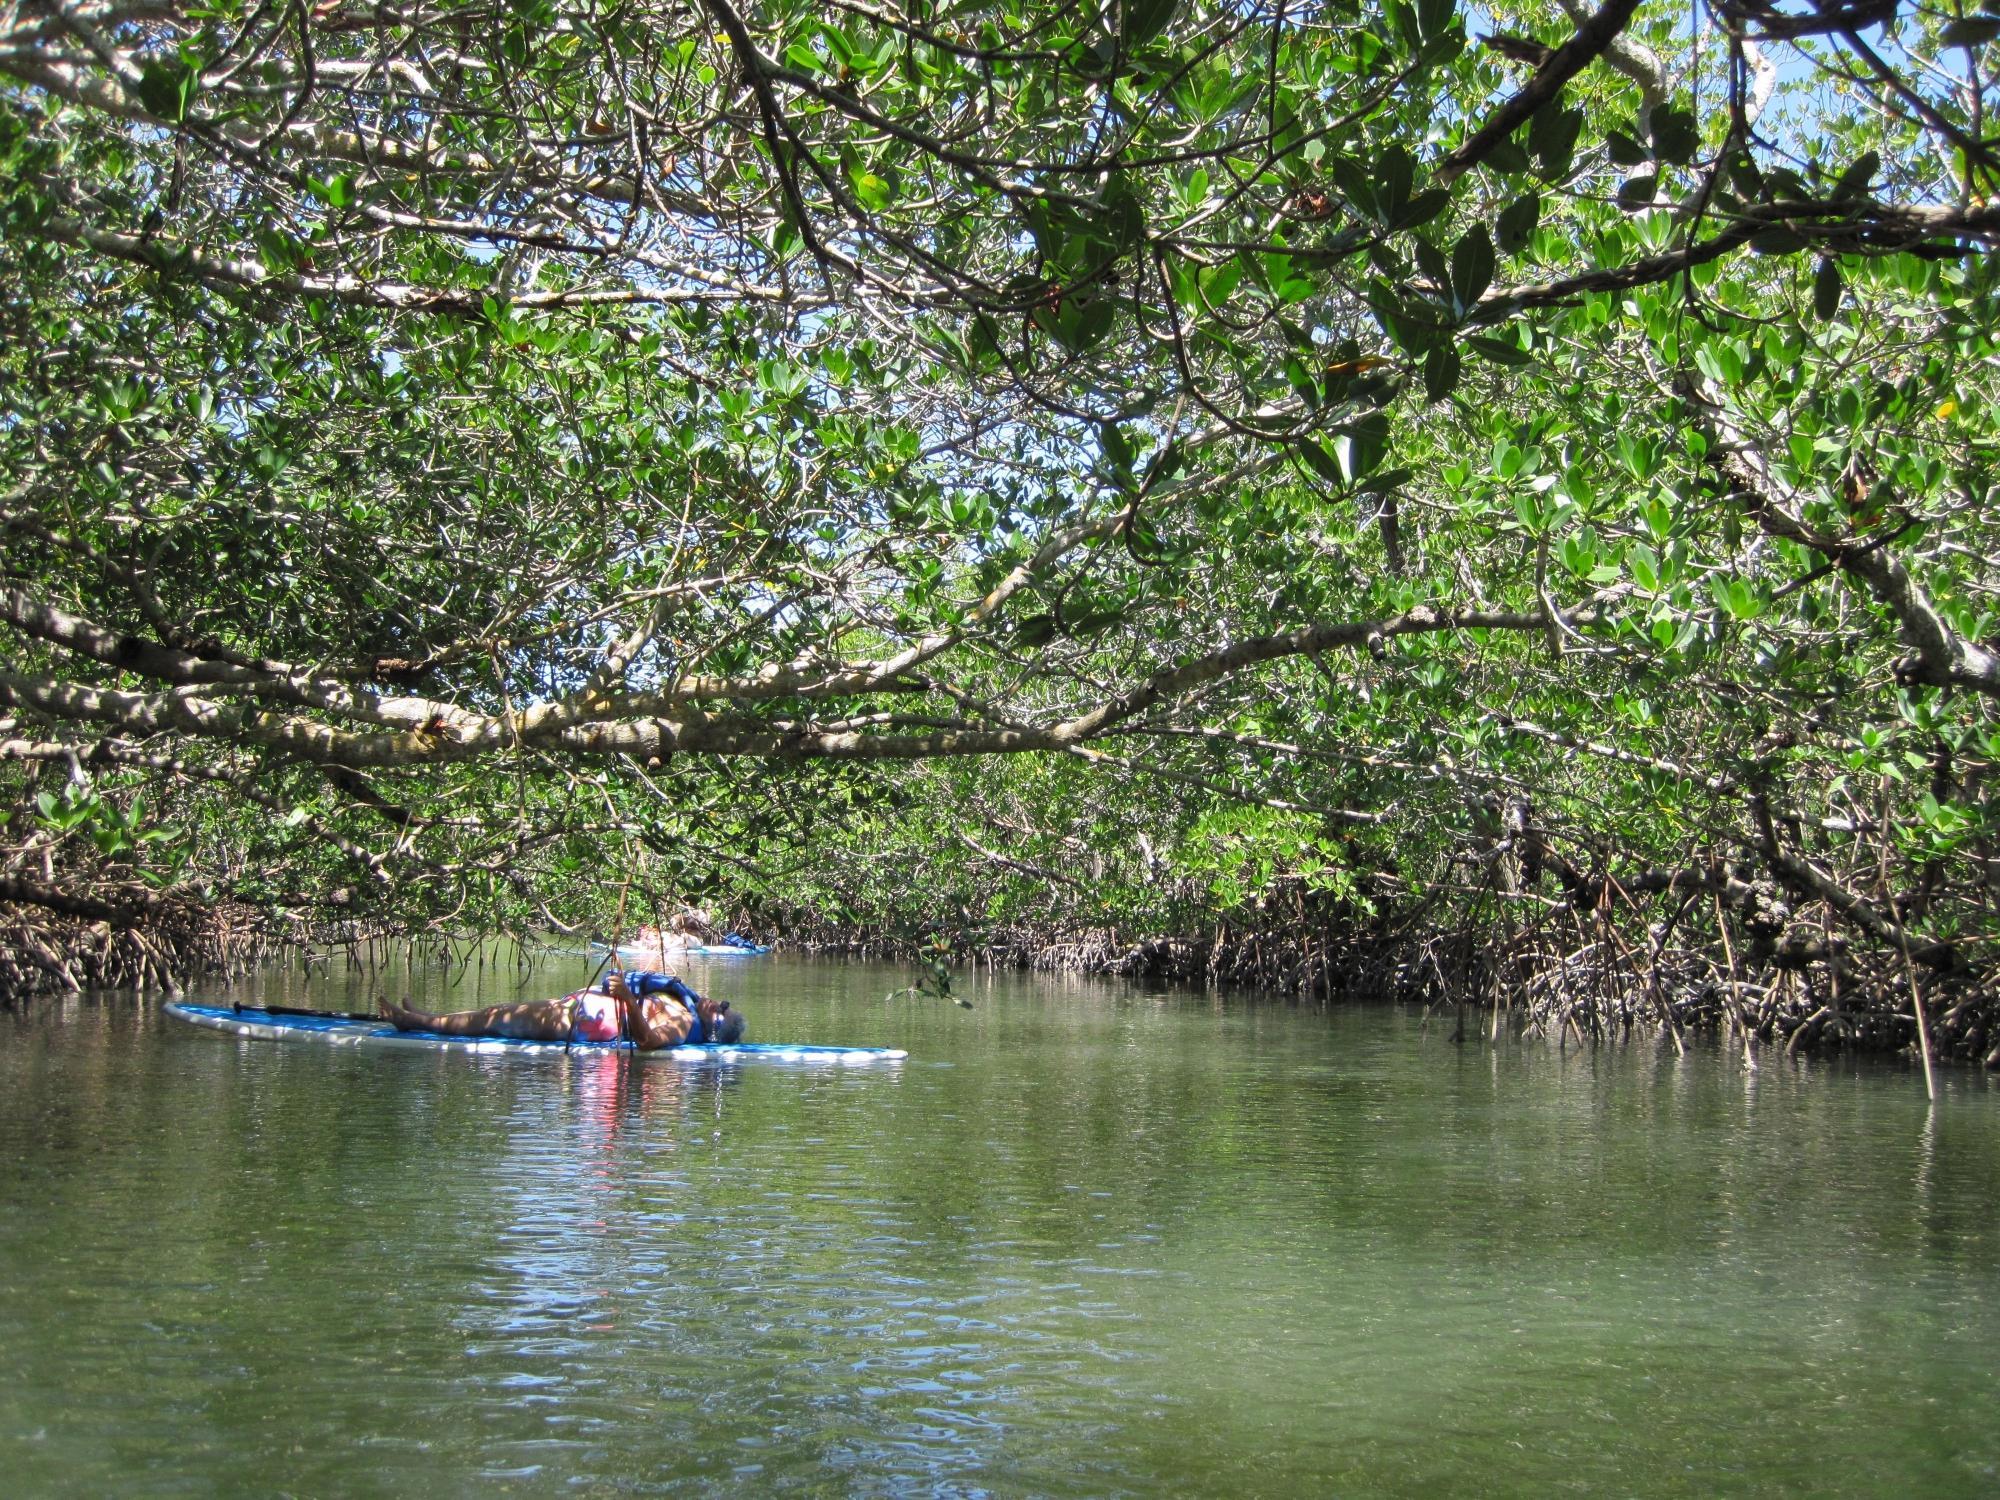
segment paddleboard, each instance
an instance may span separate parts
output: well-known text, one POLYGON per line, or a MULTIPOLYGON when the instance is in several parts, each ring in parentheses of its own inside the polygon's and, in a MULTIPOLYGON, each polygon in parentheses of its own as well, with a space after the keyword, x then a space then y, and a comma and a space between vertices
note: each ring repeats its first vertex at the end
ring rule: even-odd
POLYGON ((758 956, 772 951, 768 945, 694 945, 662 949, 650 946, 623 945, 612 950, 622 962, 654 964, 667 968, 678 957, 725 957, 758 956))
POLYGON ((900 1049, 754 1043, 687 1045, 641 1052, 626 1042, 551 1042, 491 1037, 461 1037, 400 1031, 383 1021, 340 1014, 275 1012, 247 1007, 214 1006, 175 1001, 164 1005, 165 1012, 181 1021, 233 1035, 279 1041, 307 1041, 371 1049, 414 1049, 496 1055, 559 1056, 572 1053, 633 1052, 641 1060, 663 1059, 681 1062, 738 1063, 757 1062, 850 1065, 900 1061, 909 1055, 900 1049))

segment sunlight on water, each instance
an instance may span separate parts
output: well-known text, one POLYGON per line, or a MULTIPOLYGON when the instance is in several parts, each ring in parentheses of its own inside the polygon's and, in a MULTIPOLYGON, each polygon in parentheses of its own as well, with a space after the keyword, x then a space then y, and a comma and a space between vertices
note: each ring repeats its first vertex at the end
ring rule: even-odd
MULTIPOLYGON (((690 971, 750 1014, 755 1039, 908 1047, 907 1063, 859 1070, 392 1054, 230 1039, 165 1020, 153 1001, 83 999, 0 1019, 0 1456, 17 1494, 409 1493, 1214 1494, 1992 1494, 2000 1480, 2000 1088, 1954 1073, 1934 1111, 1903 1069, 1742 1061, 1714 1052, 1454 1047, 1411 1015, 1368 1009, 1324 1013, 1025 978, 975 983, 972 1011, 886 996, 899 971, 761 959, 690 971)), ((385 987, 441 1008, 557 991, 583 977, 571 958, 529 972, 272 974, 232 998, 359 1009, 385 987)))

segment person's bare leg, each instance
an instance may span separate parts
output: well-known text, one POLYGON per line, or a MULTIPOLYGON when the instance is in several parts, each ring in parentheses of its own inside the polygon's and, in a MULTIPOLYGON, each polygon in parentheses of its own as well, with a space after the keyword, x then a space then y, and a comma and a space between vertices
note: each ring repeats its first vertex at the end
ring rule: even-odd
POLYGON ((530 1040, 561 1041, 570 1039, 574 1019, 567 1001, 538 1000, 453 1013, 431 1014, 383 999, 377 1002, 386 1019, 400 1031, 421 1031, 450 1036, 490 1036, 530 1040))

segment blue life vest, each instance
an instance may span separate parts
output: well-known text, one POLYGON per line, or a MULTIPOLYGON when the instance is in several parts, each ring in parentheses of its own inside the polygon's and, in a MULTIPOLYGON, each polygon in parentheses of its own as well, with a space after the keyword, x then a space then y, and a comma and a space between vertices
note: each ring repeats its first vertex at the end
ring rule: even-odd
POLYGON ((692 1026, 687 1041, 694 1044, 706 1044, 713 1040, 697 1006, 700 996, 676 976, 652 971, 633 971, 625 972, 624 981, 627 988, 634 996, 642 997, 654 994, 665 994, 683 1004, 691 1014, 692 1026))

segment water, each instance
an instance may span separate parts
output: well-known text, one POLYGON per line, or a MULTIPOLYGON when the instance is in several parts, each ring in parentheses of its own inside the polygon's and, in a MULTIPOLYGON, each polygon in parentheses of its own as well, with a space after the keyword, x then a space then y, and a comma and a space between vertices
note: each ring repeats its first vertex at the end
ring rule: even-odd
MULTIPOLYGON (((333 1494, 1288 1495, 1981 1495, 2000 1494, 2000 1088, 1980 1074, 1950 1073, 1935 1109, 1907 1069, 1741 1060, 1712 1051, 1454 1047, 1413 1016, 1375 1008, 1323 1013, 1019 978, 972 985, 973 1010, 886 995, 902 972, 764 959, 702 967, 691 977, 749 1012, 755 1037, 908 1047, 907 1064, 846 1070, 355 1052, 228 1039, 164 1019, 153 1000, 88 998, 0 1020, 0 1489, 19 1495, 333 1494)), ((231 992, 238 998, 355 1007, 384 977, 288 972, 231 992)), ((458 1005, 519 995, 513 970, 414 985, 420 1003, 458 1005)), ((549 993, 579 977, 571 959, 525 982, 549 993)))

